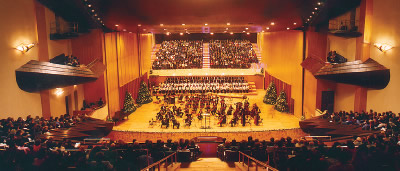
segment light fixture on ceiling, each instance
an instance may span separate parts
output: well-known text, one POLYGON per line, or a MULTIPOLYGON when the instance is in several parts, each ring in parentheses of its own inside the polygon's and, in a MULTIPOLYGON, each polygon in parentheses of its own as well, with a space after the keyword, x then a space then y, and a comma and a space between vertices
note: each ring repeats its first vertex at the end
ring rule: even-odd
POLYGON ((122 31, 126 32, 128 30, 124 29, 122 31))
POLYGON ((206 23, 203 25, 207 26, 209 24, 206 23))
POLYGON ((318 10, 317 6, 316 8, 313 9, 318 10))
POLYGON ((381 43, 376 43, 375 42, 374 47, 379 48, 377 49, 384 53, 387 51, 392 49, 394 47, 392 46, 387 44, 381 43))
POLYGON ((229 28, 226 28, 226 30, 229 30, 229 28))
POLYGON ((168 29, 163 29, 164 31, 168 29))
POLYGON ((167 32, 166 35, 169 36, 170 34, 170 32, 167 32))
POLYGON ((128 32, 131 34, 133 32, 128 32))
POLYGON ((268 30, 271 28, 267 27, 265 28, 268 30))
POLYGON ((229 22, 227 24, 228 26, 231 25, 229 22))
POLYGON ((232 35, 235 33, 231 32, 229 33, 232 35))
POLYGON ((250 35, 250 33, 248 32, 245 34, 250 35))
POLYGON ((183 34, 181 31, 180 35, 182 36, 183 34))
POLYGON ((250 28, 245 28, 247 30, 250 28))
POLYGON ((243 32, 247 32, 243 30, 242 32, 245 33, 243 32))
POLYGON ((296 21, 294 24, 293 22, 293 25, 297 25, 296 21))
POLYGON ((182 26, 185 26, 185 24, 182 24, 182 26))
POLYGON ((92 5, 90 4, 86 5, 90 8, 92 5))
POLYGON ((136 26, 140 27, 143 25, 139 24, 136 26))
POLYGON ((160 24, 161 27, 165 25, 164 24, 160 24))
POLYGON ((227 33, 226 29, 224 32, 225 33, 227 33))
POLYGON ((210 35, 214 35, 213 31, 212 33, 211 31, 210 35))
POLYGON ((120 25, 117 24, 114 26, 118 27, 120 25))
POLYGON ((93 10, 92 8, 91 12, 95 12, 94 8, 93 10))
POLYGON ((29 43, 31 44, 22 44, 18 45, 15 49, 23 53, 26 53, 27 52, 35 46, 35 44, 33 43, 29 43))
POLYGON ((290 30, 289 26, 288 28, 287 26, 287 30, 290 30))
POLYGON ((272 25, 272 26, 276 24, 273 22, 271 22, 270 25, 272 25))
POLYGON ((320 5, 323 3, 319 2, 316 4, 320 5))

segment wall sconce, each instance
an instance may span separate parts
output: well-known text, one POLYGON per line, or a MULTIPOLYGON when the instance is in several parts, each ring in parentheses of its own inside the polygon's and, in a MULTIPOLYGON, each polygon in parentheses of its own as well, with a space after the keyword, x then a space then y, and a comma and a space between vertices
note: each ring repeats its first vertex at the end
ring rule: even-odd
POLYGON ((387 44, 375 43, 374 46, 380 50, 380 51, 384 53, 389 50, 393 48, 393 46, 387 44))
POLYGON ((22 52, 22 53, 26 53, 27 52, 35 46, 35 44, 33 43, 29 44, 25 44, 21 43, 23 44, 18 45, 15 49, 22 52))

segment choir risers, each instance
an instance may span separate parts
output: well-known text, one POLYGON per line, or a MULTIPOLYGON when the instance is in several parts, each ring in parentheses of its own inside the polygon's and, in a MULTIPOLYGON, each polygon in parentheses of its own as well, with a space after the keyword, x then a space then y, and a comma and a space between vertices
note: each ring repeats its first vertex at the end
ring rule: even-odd
POLYGON ((43 62, 32 60, 27 63, 16 70, 16 80, 19 87, 23 90, 29 92, 38 92, 44 90, 69 86, 74 85, 81 84, 94 81, 104 72, 105 67, 101 62, 97 61, 92 62, 89 67, 76 67, 64 65, 49 63, 51 62, 43 62))

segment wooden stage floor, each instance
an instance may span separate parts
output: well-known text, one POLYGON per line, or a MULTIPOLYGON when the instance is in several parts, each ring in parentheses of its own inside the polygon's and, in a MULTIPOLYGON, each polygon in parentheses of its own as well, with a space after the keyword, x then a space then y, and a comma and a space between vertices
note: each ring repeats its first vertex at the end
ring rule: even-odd
MULTIPOLYGON (((217 121, 212 116, 210 120, 211 124, 211 129, 201 129, 201 127, 204 123, 204 120, 202 123, 197 120, 197 118, 192 122, 192 126, 189 128, 183 127, 184 123, 183 118, 178 120, 181 125, 180 129, 174 129, 171 127, 167 128, 161 128, 158 123, 152 127, 149 127, 149 121, 153 118, 155 121, 156 113, 159 111, 161 104, 150 103, 142 106, 129 116, 129 119, 122 122, 118 125, 113 128, 114 131, 120 131, 150 133, 183 133, 188 132, 195 133, 206 132, 210 133, 213 132, 217 133, 228 132, 256 132, 277 130, 294 129, 299 128, 299 123, 300 119, 291 114, 281 113, 274 110, 272 105, 268 105, 263 103, 263 98, 266 92, 265 90, 257 90, 257 95, 248 95, 250 105, 257 103, 257 104, 261 110, 261 114, 260 115, 263 120, 263 124, 259 126, 256 126, 253 124, 249 126, 241 126, 241 125, 233 127, 229 125, 222 127, 216 125, 217 121)), ((230 99, 228 98, 225 100, 228 105, 241 101, 242 99, 239 94, 220 94, 234 97, 230 99)), ((228 122, 230 119, 228 117, 228 122)))

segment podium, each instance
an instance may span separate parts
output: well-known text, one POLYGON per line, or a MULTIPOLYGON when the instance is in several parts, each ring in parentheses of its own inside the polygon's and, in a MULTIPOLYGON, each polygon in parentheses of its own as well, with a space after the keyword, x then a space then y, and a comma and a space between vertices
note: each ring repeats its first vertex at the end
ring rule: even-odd
POLYGON ((204 117, 203 120, 204 118, 204 123, 202 122, 201 130, 202 129, 211 129, 210 118, 210 114, 208 113, 202 113, 204 114, 200 114, 204 117), (207 117, 208 119, 208 126, 207 123, 207 117))

